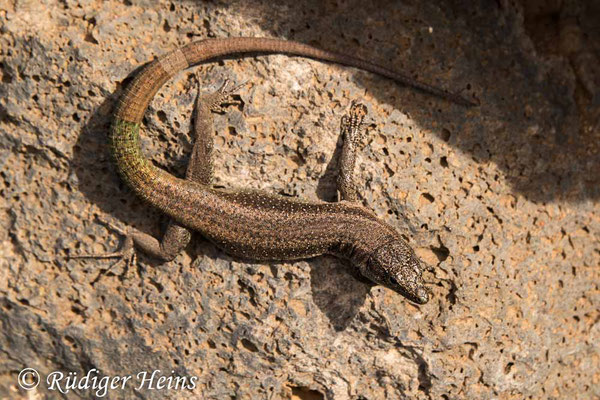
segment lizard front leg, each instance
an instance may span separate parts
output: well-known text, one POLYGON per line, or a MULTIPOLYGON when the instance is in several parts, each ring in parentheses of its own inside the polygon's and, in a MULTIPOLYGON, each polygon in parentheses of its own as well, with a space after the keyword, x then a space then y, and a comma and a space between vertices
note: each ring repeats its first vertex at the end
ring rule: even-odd
POLYGON ((343 145, 339 163, 339 174, 337 180, 337 185, 341 200, 356 202, 359 198, 356 184, 354 180, 354 173, 358 148, 361 140, 364 134, 366 125, 364 120, 367 114, 367 108, 362 104, 353 102, 347 115, 344 115, 341 120, 340 132, 343 137, 343 145))

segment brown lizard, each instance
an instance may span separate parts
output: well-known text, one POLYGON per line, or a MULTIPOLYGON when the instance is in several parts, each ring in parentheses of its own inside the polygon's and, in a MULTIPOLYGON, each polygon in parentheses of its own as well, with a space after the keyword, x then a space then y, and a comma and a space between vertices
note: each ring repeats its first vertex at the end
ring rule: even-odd
POLYGON ((344 137, 338 186, 342 201, 335 203, 308 201, 244 189, 230 190, 212 188, 212 112, 230 93, 224 89, 197 101, 195 124, 196 143, 185 180, 177 178, 156 167, 143 156, 140 145, 140 124, 147 106, 161 86, 176 73, 192 65, 226 55, 249 53, 281 53, 302 56, 351 66, 373 72, 463 105, 474 105, 462 97, 414 80, 402 74, 364 60, 291 41, 262 38, 229 38, 198 41, 164 55, 144 67, 125 91, 118 104, 110 135, 110 147, 121 177, 141 198, 171 217, 173 221, 161 241, 142 233, 129 234, 123 251, 104 256, 134 257, 133 245, 153 256, 166 260, 172 259, 189 243, 190 229, 197 231, 230 254, 252 260, 294 260, 329 254, 348 259, 369 279, 390 288, 416 303, 423 304, 429 300, 429 291, 423 284, 421 263, 411 248, 393 227, 379 219, 370 211, 355 201, 358 197, 353 175, 358 139, 362 133, 367 107, 354 103, 348 115, 342 119, 342 133, 344 137))

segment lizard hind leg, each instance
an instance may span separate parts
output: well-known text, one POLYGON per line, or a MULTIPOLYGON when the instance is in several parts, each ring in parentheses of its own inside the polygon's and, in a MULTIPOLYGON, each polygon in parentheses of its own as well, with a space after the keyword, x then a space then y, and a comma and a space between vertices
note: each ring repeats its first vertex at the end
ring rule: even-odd
POLYGON ((337 181, 337 185, 341 200, 356 202, 359 198, 357 186, 354 180, 354 173, 358 148, 366 130, 366 122, 367 110, 366 106, 360 103, 353 102, 348 113, 341 118, 340 134, 343 136, 343 144, 339 164, 339 173, 337 181))
POLYGON ((82 259, 87 258, 100 259, 117 258, 119 259, 106 269, 109 271, 121 264, 125 264, 127 268, 137 263, 137 256, 136 249, 139 249, 146 254, 152 257, 166 261, 172 261, 189 241, 191 237, 190 232, 184 228, 174 224, 170 224, 161 241, 148 234, 137 231, 125 231, 106 221, 100 219, 101 223, 110 229, 125 237, 122 247, 117 251, 99 254, 83 254, 69 255, 68 259, 82 259))

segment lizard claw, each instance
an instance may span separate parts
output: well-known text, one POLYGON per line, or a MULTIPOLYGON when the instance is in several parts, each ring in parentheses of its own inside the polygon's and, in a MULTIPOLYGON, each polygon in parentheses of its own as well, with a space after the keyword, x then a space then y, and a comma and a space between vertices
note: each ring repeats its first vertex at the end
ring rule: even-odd
POLYGON ((222 94, 224 96, 233 96, 237 90, 248 83, 248 79, 239 84, 229 88, 228 86, 230 85, 231 81, 229 78, 225 78, 225 79, 221 87, 216 91, 222 94))
POLYGON ((231 79, 226 78, 220 88, 216 92, 212 94, 213 99, 210 99, 210 108, 212 112, 221 113, 225 113, 225 107, 231 105, 236 105, 241 106, 243 103, 241 99, 239 99, 240 95, 236 93, 238 89, 247 84, 247 80, 237 85, 231 86, 231 79))

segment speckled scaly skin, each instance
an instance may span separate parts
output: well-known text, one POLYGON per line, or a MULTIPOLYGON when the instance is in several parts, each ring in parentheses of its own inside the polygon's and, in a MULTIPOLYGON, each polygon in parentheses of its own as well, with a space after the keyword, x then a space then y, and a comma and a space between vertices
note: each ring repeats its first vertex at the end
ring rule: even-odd
MULTIPOLYGON (((315 48, 301 43, 275 39, 253 38, 230 38, 199 41, 168 53, 144 67, 125 91, 117 107, 110 137, 111 148, 119 173, 136 194, 187 228, 197 231, 230 254, 252 260, 289 260, 307 258, 324 254, 331 254, 348 259, 359 268, 363 275, 402 294, 410 300, 422 304, 428 302, 429 294, 423 283, 421 265, 413 251, 394 228, 376 217, 372 212, 355 202, 343 201, 336 203, 312 202, 250 190, 230 190, 216 189, 197 181, 179 179, 152 165, 142 154, 140 144, 140 122, 149 103, 161 86, 176 73, 188 67, 216 57, 251 52, 293 54, 352 66, 376 73, 456 102, 469 105, 468 101, 460 97, 412 80, 398 73, 356 58, 315 48)), ((350 155, 350 164, 340 169, 346 177, 339 182, 343 199, 355 200, 356 195, 351 176, 354 165, 354 157, 350 155)), ((356 135, 367 108, 356 104, 341 129, 356 135)))

